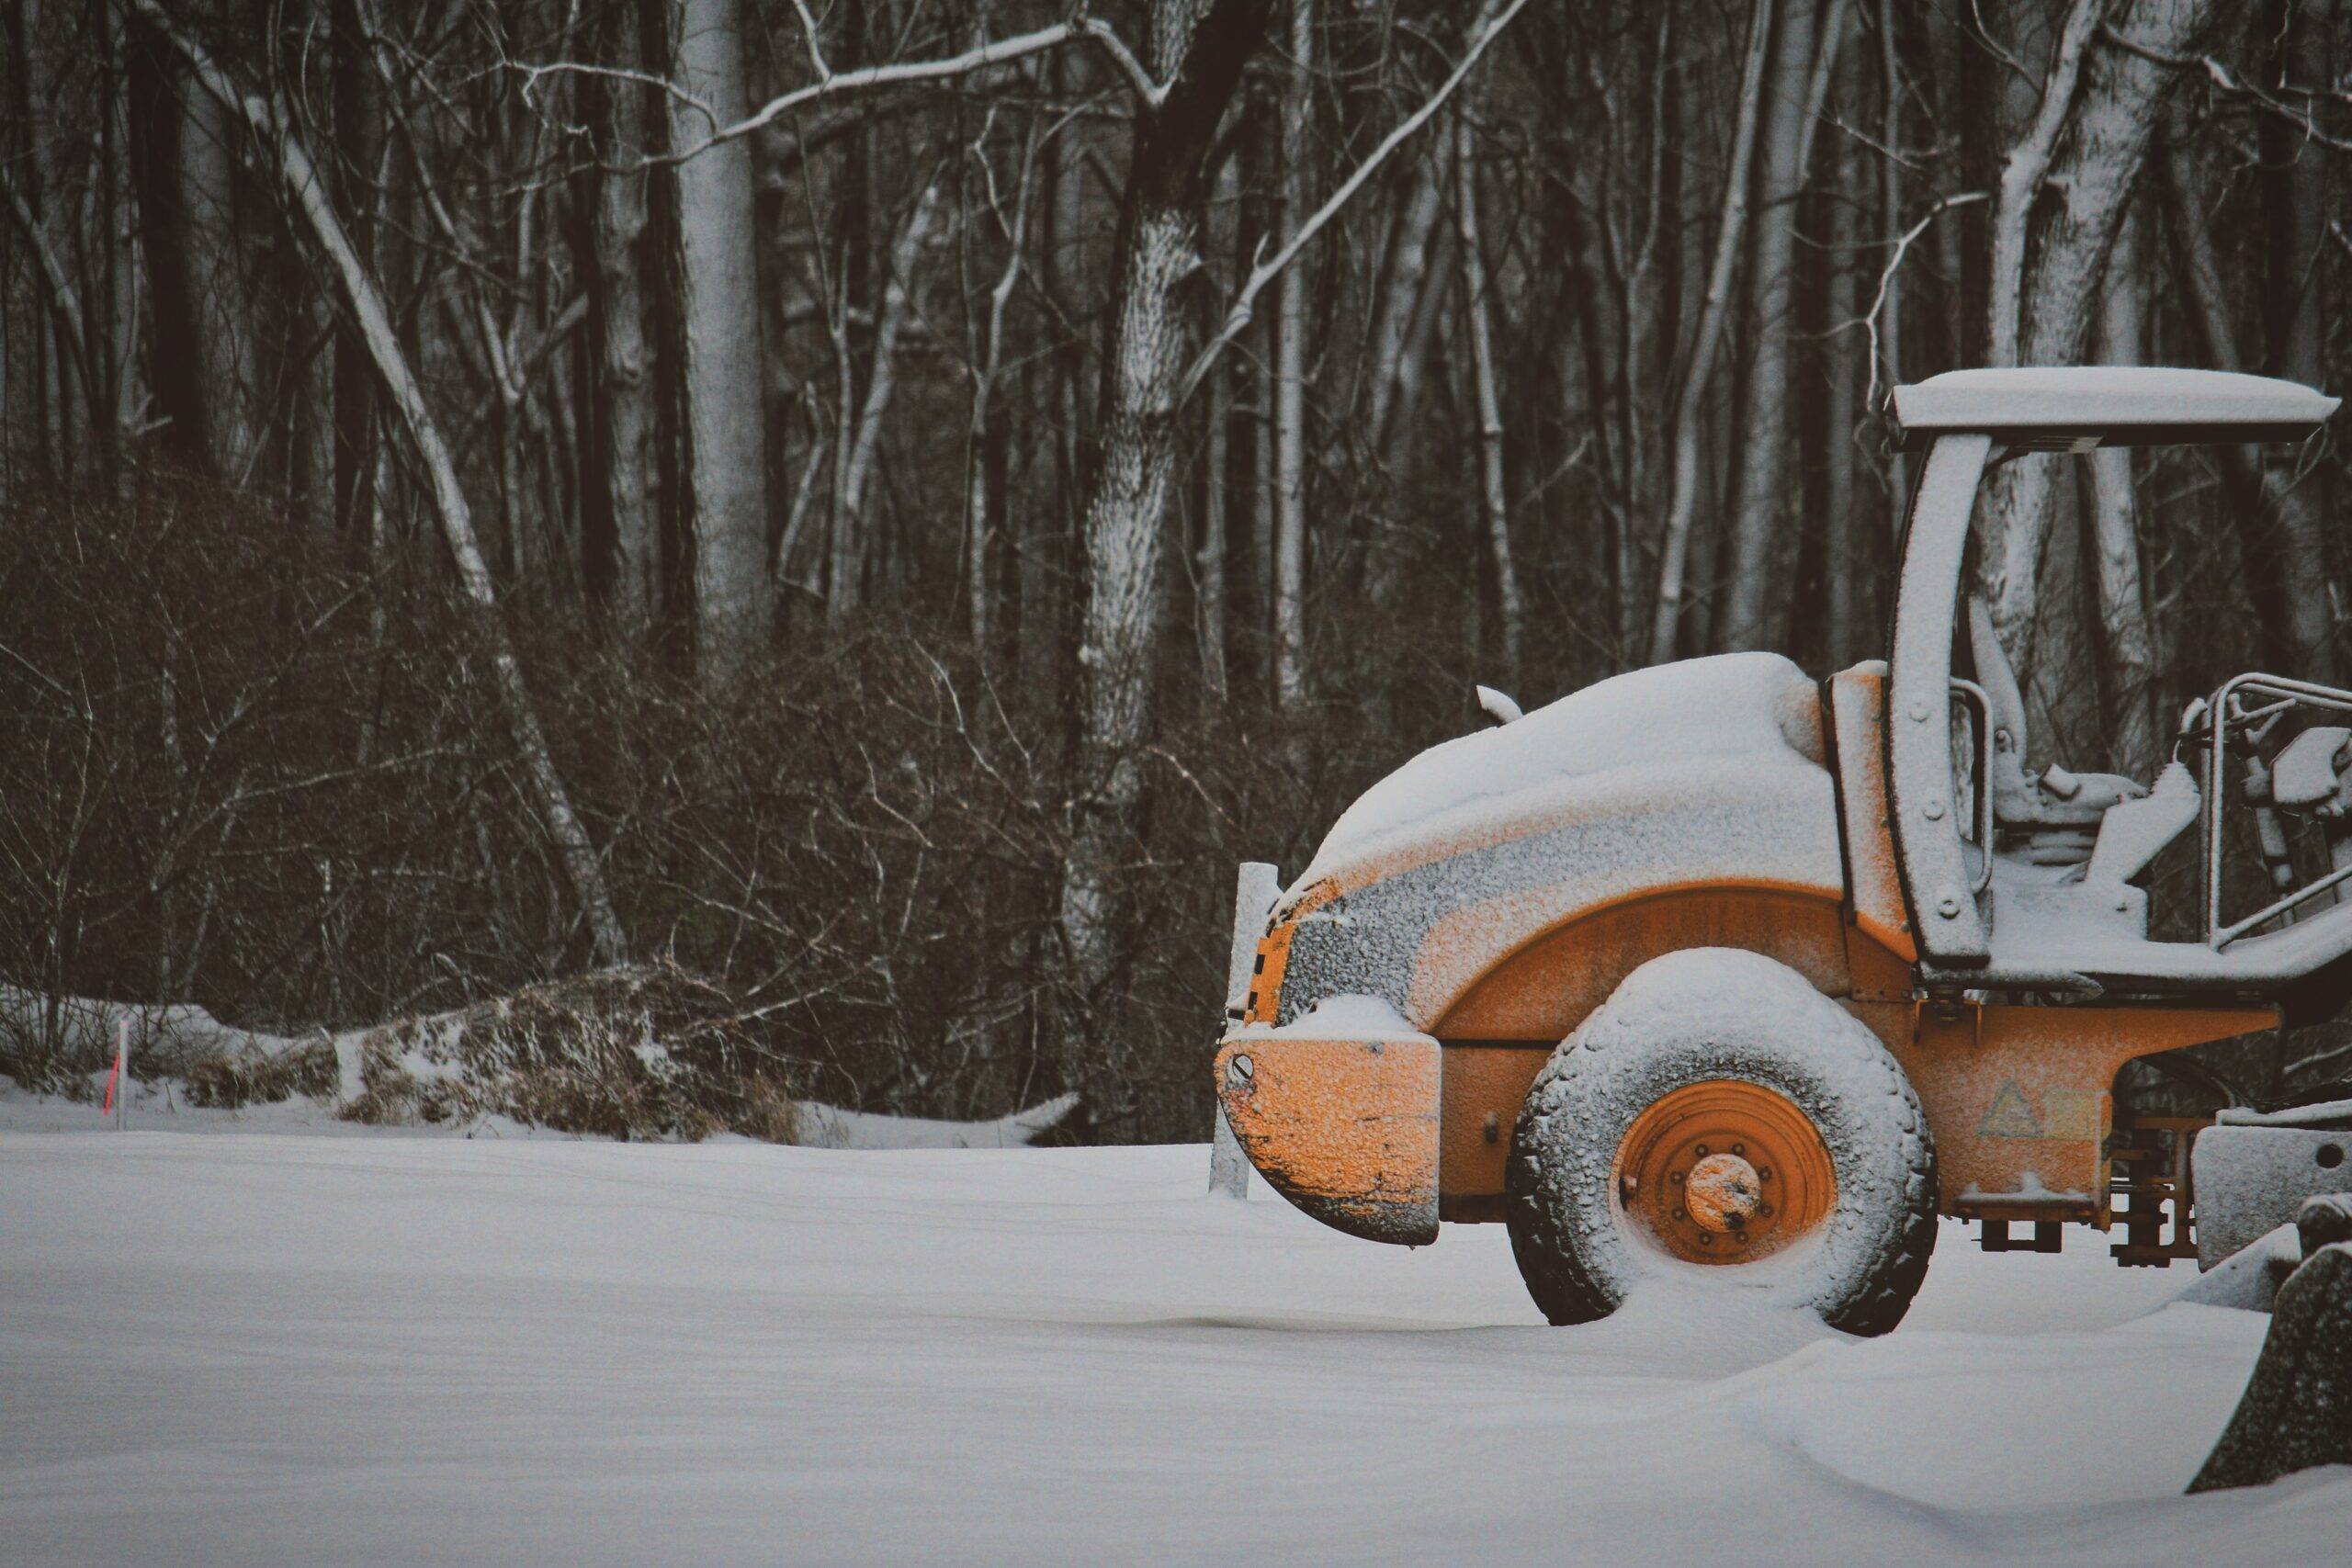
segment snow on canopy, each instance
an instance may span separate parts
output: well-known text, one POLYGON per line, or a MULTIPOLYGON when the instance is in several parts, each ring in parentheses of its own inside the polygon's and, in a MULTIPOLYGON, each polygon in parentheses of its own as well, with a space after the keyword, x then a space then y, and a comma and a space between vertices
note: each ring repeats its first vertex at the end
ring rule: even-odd
POLYGON ((1566 782, 1648 766, 1745 759, 1779 762, 1823 763, 1816 687, 1796 665, 1778 653, 1748 652, 1702 658, 1623 673, 1573 693, 1511 723, 1457 738, 1424 750, 1366 791, 1339 818, 1295 887, 1302 892, 1339 868, 1412 839, 1469 833, 1485 822, 1516 815, 1566 782))
POLYGON ((1894 389, 1894 418, 1908 435, 1956 431, 2033 429, 2086 430, 2144 427, 2177 432, 2206 426, 2248 427, 2246 434, 2300 434, 2333 415, 2338 401, 2300 383, 2233 372, 2142 367, 2032 367, 1953 370, 1894 389))

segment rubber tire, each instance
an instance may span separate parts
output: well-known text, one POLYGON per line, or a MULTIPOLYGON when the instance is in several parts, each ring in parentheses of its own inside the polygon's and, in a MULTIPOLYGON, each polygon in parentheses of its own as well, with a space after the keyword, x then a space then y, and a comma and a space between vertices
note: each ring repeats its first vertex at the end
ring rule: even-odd
POLYGON ((1697 948, 1665 955, 1638 967, 1557 1049, 1534 1081, 1515 1125, 1507 1178, 1507 1224, 1520 1269, 1536 1304, 1555 1325, 1594 1321, 1613 1312, 1640 1280, 1671 1270, 1685 1280, 1749 1289, 1770 1269, 1768 1290, 1776 1303, 1813 1308, 1831 1327, 1860 1336, 1883 1335, 1902 1320, 1924 1277, 1936 1235, 1937 1181, 1931 1136, 1920 1104, 1904 1072, 1870 1029, 1787 966, 1750 951, 1697 948), (1728 1077, 1781 1092, 1808 1116, 1829 1149, 1838 1200, 1813 1236, 1764 1264, 1713 1267, 1679 1262, 1631 1230, 1614 1202, 1614 1159, 1634 1118, 1661 1096, 1690 1083, 1728 1077))

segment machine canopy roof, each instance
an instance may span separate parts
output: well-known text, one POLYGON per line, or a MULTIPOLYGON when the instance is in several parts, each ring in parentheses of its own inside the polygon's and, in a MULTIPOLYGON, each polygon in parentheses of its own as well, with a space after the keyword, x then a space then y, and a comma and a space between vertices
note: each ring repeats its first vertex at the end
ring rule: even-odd
POLYGON ((2213 370, 2128 367, 1956 369, 1894 389, 1892 408, 1905 450, 1918 450, 1943 434, 1983 433, 2005 446, 2038 450, 2086 451, 2095 446, 2301 440, 2335 412, 2339 401, 2296 382, 2213 370))

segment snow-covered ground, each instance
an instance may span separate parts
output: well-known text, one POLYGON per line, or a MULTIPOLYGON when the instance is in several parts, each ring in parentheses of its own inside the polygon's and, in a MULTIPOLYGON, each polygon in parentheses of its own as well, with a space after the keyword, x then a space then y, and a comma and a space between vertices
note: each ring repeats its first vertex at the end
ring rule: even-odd
POLYGON ((2062 1257, 1984 1256, 1950 1230, 1912 1318, 1885 1340, 1847 1341, 1793 1315, 1689 1317, 1687 1302, 1642 1297, 1607 1324, 1558 1331, 1536 1324, 1498 1227, 1455 1227, 1418 1253, 1343 1238, 1264 1195, 1246 1204, 1204 1197, 1203 1148, 885 1152, 215 1132, 0 1133, 0 1560, 8 1562, 2344 1562, 2352 1539, 2352 1471, 2320 1472, 2258 1493, 2179 1495, 2237 1399, 2267 1319, 2165 1302, 2190 1274, 2116 1270, 2083 1232, 2062 1257))

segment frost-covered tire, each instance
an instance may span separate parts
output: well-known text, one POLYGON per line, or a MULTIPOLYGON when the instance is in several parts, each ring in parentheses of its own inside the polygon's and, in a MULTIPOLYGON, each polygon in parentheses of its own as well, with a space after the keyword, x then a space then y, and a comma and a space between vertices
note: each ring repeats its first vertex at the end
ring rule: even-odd
POLYGON ((1759 1293, 1766 1301, 1815 1310, 1832 1327, 1864 1336, 1888 1332, 1901 1320, 1923 1279, 1936 1234, 1936 1176, 1931 1138, 1918 1100, 1899 1066, 1868 1028, 1785 965, 1745 950, 1693 949, 1661 956, 1636 969, 1557 1049, 1533 1083, 1515 1125, 1508 1179, 1508 1225, 1520 1268, 1536 1304, 1555 1325, 1588 1322, 1611 1314, 1641 1281, 1664 1275, 1759 1293))

